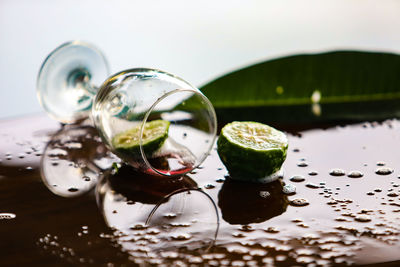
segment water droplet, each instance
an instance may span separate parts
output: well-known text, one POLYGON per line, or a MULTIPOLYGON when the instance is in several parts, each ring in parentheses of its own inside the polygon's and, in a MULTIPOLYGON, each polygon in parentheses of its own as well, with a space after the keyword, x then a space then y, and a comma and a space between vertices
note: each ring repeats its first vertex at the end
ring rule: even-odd
POLYGON ((50 164, 53 166, 58 166, 59 164, 59 163, 55 161, 50 164))
POLYGON ((291 177, 290 180, 290 181, 295 182, 301 182, 305 181, 305 177, 301 175, 295 175, 291 177))
POLYGON ((296 153, 301 151, 299 150, 301 149, 296 148, 295 147, 292 151, 296 153))
POLYGON ((287 258, 287 256, 283 255, 277 255, 275 258, 276 261, 281 262, 285 261, 287 258))
POLYGON ((259 193, 260 197, 264 198, 268 198, 270 195, 271 194, 267 191, 260 191, 259 193))
MULTIPOLYGON (((201 257, 193 256, 189 258, 189 263, 194 264, 198 264, 196 265, 203 263, 203 259, 201 257)), ((181 265, 178 266, 185 266, 181 264, 181 265)))
POLYGON ((382 192, 382 189, 381 188, 377 188, 373 190, 376 192, 382 192))
POLYGON ((375 164, 378 166, 385 166, 386 164, 386 163, 382 161, 379 161, 375 164))
POLYGON ((376 194, 375 193, 371 191, 370 191, 365 194, 369 195, 371 196, 376 194))
POLYGON ((253 232, 255 229, 250 225, 242 225, 242 227, 240 229, 241 231, 246 232, 253 232))
POLYGON ((16 215, 12 213, 0 213, 0 220, 4 219, 9 220, 7 219, 12 219, 16 218, 16 215))
MULTIPOLYGON (((245 255, 249 253, 249 249, 245 247, 241 246, 233 245, 234 246, 227 247, 227 251, 230 253, 240 255, 245 255)), ((230 262, 228 260, 226 265, 230 262)), ((222 264, 222 261, 221 262, 222 264)))
POLYGON ((307 167, 308 165, 306 162, 302 161, 296 164, 298 165, 296 166, 301 167, 307 167))
POLYGON ((362 214, 363 215, 357 215, 354 219, 359 222, 367 222, 371 221, 371 220, 370 216, 362 214))
POLYGON ((296 186, 291 184, 286 184, 285 186, 284 184, 282 191, 284 194, 291 195, 295 194, 296 190, 296 186))
POLYGON ((306 187, 310 188, 315 189, 319 188, 319 185, 312 183, 308 183, 307 182, 306 187))
POLYGON ((149 228, 151 229, 148 229, 146 233, 152 235, 156 235, 160 233, 160 230, 153 228, 149 228))
POLYGON ((211 189, 215 188, 215 185, 211 184, 208 184, 203 187, 207 189, 211 189))
POLYGON ((296 198, 298 199, 294 199, 290 201, 290 205, 295 206, 305 206, 309 205, 309 203, 306 199, 300 198, 296 198))
POLYGON ((71 192, 76 192, 80 190, 76 188, 75 188, 69 188, 68 191, 71 192))
POLYGON ((318 173, 317 171, 311 171, 307 174, 311 176, 315 176, 319 174, 318 173))
POLYGON ((390 168, 386 167, 382 167, 377 169, 376 169, 375 173, 379 175, 388 175, 394 172, 394 170, 390 168))
POLYGON ((210 260, 206 263, 210 266, 216 266, 214 267, 220 266, 220 263, 216 260, 210 260))
POLYGON ((315 253, 312 249, 306 248, 299 248, 295 250, 297 255, 308 256, 314 255, 315 253))
MULTIPOLYGON (((243 256, 244 261, 245 260, 249 260, 253 259, 254 255, 256 257, 262 257, 266 255, 267 255, 267 251, 262 249, 252 249, 249 251, 249 255, 243 256)), ((252 265, 248 264, 248 266, 257 266, 257 262, 256 262, 252 265)))
POLYGON ((177 217, 177 214, 173 213, 169 213, 165 214, 162 216, 168 219, 172 219, 177 217))
POLYGON ((242 233, 238 232, 234 232, 233 234, 232 232, 232 236, 236 238, 242 238, 246 236, 242 233))
POLYGON ((181 227, 190 227, 191 225, 191 223, 183 222, 178 223, 174 222, 169 224, 171 227, 178 227, 176 228, 181 227))
POLYGON ((246 266, 245 262, 239 260, 235 260, 231 262, 231 266, 234 267, 241 267, 246 266))
POLYGON ((338 204, 338 202, 334 200, 332 200, 326 203, 329 205, 334 205, 338 204))
POLYGON ((176 241, 182 241, 189 240, 192 236, 190 234, 184 233, 176 233, 178 234, 171 235, 171 238, 176 241))
POLYGON ((347 176, 351 178, 359 178, 363 177, 363 173, 359 171, 352 171, 347 174, 347 176))
POLYGON ((396 197, 399 195, 395 192, 389 192, 387 195, 387 196, 392 197, 396 197))
POLYGON ((128 204, 126 205, 133 205, 136 203, 134 201, 130 200, 129 199, 126 203, 128 204))
POLYGON ((321 92, 318 90, 314 90, 311 96, 311 99, 312 103, 319 103, 321 99, 321 92))
POLYGON ((148 228, 149 227, 144 224, 137 224, 129 228, 132 230, 144 230, 148 228))
POLYGON ((84 181, 89 181, 92 179, 88 176, 84 176, 82 177, 84 181))
POLYGON ((343 176, 345 175, 345 171, 341 169, 332 169, 329 173, 330 175, 335 176, 343 176))
POLYGON ((215 181, 218 183, 222 183, 226 180, 224 178, 220 178, 215 181))
POLYGON ((266 231, 264 232, 271 233, 279 233, 279 229, 278 231, 277 228, 273 227, 269 227, 263 231, 266 231))

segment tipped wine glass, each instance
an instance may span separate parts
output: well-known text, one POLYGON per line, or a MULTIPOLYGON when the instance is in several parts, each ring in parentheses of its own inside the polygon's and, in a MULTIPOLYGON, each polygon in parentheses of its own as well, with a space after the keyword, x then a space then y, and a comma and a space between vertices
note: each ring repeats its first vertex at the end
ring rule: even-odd
POLYGON ((75 123, 90 118, 106 146, 115 154, 138 170, 146 173, 167 176, 181 175, 189 172, 198 167, 208 155, 215 141, 217 124, 215 111, 211 103, 201 91, 184 80, 172 74, 160 70, 147 68, 137 68, 125 70, 108 77, 109 73, 108 63, 102 53, 92 45, 81 41, 73 41, 64 44, 55 49, 45 60, 39 72, 37 84, 37 93, 40 103, 49 115, 64 124, 75 123))

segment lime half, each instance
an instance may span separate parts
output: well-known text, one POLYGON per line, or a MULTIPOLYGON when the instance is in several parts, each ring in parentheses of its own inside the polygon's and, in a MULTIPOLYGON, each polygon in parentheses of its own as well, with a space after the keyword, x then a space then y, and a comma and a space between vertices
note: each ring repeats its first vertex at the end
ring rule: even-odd
MULTIPOLYGON (((142 144, 143 150, 146 154, 146 156, 150 156, 154 152, 158 150, 163 144, 168 136, 168 132, 170 124, 170 121, 160 120, 155 120, 150 122, 146 122, 143 131, 142 140, 142 144)), ((140 149, 140 138, 141 124, 130 129, 118 134, 114 136, 112 140, 112 144, 115 150, 119 152, 124 154, 128 154, 135 157, 140 157, 141 154, 140 149)))
POLYGON ((267 125, 255 122, 233 122, 226 125, 222 128, 220 136, 217 143, 218 147, 218 153, 222 161, 228 170, 232 178, 251 180, 264 178, 278 171, 286 158, 288 143, 286 135, 282 132, 274 128, 267 125))

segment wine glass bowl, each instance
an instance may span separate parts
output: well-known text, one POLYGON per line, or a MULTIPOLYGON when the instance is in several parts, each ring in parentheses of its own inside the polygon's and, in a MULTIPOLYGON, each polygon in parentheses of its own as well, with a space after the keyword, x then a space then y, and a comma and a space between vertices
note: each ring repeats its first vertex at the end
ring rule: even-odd
POLYGON ((121 158, 142 171, 156 174, 167 175, 184 174, 197 167, 205 158, 213 145, 216 134, 216 117, 212 105, 208 100, 199 90, 180 78, 159 70, 142 68, 129 70, 118 73, 103 83, 97 96, 93 108, 93 120, 108 147, 121 158), (143 144, 144 127, 147 123, 156 120, 169 121, 168 136, 162 146, 154 151, 143 144), (140 152, 139 157, 117 149, 111 141, 117 135, 135 127, 140 127, 140 152))

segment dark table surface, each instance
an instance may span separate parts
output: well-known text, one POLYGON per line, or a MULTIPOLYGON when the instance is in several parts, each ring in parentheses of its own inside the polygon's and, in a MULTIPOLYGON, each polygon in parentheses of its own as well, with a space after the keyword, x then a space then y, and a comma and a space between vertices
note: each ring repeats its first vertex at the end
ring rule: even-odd
MULTIPOLYGON (((206 252, 177 246, 174 242, 184 242, 183 237, 173 238, 160 247, 168 252, 155 251, 158 260, 152 259, 154 264, 164 263, 175 264, 184 262, 200 265, 240 265, 245 264, 262 265, 267 264, 278 265, 314 263, 318 265, 373 264, 397 266, 399 258, 400 211, 399 134, 400 124, 397 120, 329 128, 325 130, 315 129, 289 135, 290 146, 287 159, 283 167, 284 175, 282 179, 267 185, 237 182, 230 180, 214 149, 202 168, 182 179, 165 181, 128 173, 128 179, 123 177, 108 177, 105 182, 89 170, 87 174, 92 177, 85 188, 81 173, 70 170, 82 170, 82 161, 72 161, 92 158, 95 153, 106 155, 92 128, 65 128, 60 132, 60 125, 43 115, 0 121, 0 219, 0 253, 2 266, 127 265, 140 264, 143 257, 148 262, 152 251, 146 250, 145 257, 141 254, 144 246, 148 249, 153 247, 139 238, 154 240, 150 236, 158 233, 141 226, 142 219, 162 196, 179 187, 199 187, 211 197, 218 208, 220 219, 219 231, 213 247, 206 252), (73 146, 67 149, 71 154, 59 162, 54 171, 63 164, 63 172, 43 173, 43 165, 51 166, 55 151, 61 155, 61 145, 48 153, 49 146, 64 138, 74 139, 75 134, 83 129, 86 142, 96 141, 89 146, 82 142, 84 150, 73 146), (346 174, 355 170, 363 172, 363 177, 331 176, 328 171, 335 168, 343 169, 346 174), (297 186, 296 195, 283 195, 282 184, 291 184, 297 186), (293 205, 292 201, 300 198, 306 199, 310 205, 300 207, 293 205), (303 175, 306 181, 297 183, 290 180, 293 175, 303 175), (389 169, 387 175, 375 174, 378 168, 389 169)), ((216 225, 211 222, 205 231, 192 231, 191 241, 204 242, 211 237, 216 225)), ((190 198, 186 198, 187 203, 208 213, 212 208, 206 200, 191 202, 190 198)), ((183 224, 189 232, 193 228, 183 224)))

